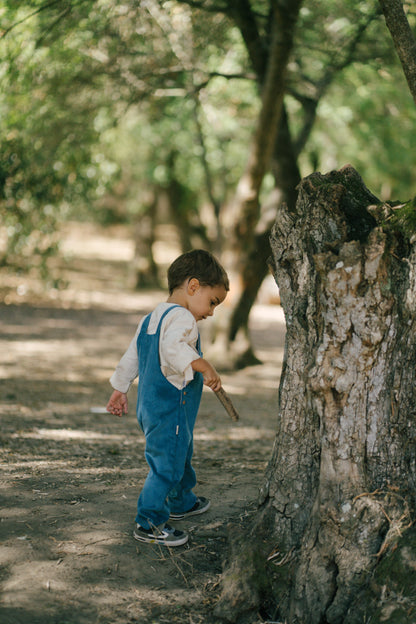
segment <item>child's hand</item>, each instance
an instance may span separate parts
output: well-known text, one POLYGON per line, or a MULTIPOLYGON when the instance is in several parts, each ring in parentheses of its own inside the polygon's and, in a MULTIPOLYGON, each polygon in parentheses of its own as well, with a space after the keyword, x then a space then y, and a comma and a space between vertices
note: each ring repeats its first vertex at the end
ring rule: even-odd
POLYGON ((211 364, 207 363, 209 365, 205 371, 202 371, 203 377, 203 383, 209 387, 216 392, 221 388, 221 380, 219 375, 215 368, 211 364))
POLYGON ((202 358, 192 361, 192 366, 193 370, 200 372, 203 376, 203 383, 209 387, 216 392, 221 388, 221 380, 219 375, 215 368, 206 360, 202 358))
POLYGON ((127 395, 117 390, 114 390, 110 398, 106 407, 107 411, 111 413, 120 417, 124 414, 127 414, 128 410, 128 402, 127 395))

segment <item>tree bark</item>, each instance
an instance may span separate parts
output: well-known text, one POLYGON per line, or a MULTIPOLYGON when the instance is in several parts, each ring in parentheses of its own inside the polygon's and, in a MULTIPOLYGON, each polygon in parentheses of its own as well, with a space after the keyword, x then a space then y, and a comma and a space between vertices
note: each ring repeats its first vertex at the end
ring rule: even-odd
POLYGON ((401 0, 379 0, 380 5, 386 21, 386 24, 390 32, 397 52, 412 96, 416 105, 416 40, 405 14, 401 0))
POLYGON ((389 205, 381 206, 351 166, 326 175, 313 174, 301 182, 295 213, 283 208, 279 213, 271 237, 274 266, 287 326, 285 356, 279 391, 278 426, 273 454, 260 491, 259 509, 254 522, 233 546, 232 563, 224 572, 222 596, 217 606, 217 616, 231 622, 246 622, 262 607, 269 618, 293 624, 354 624, 367 620, 372 605, 364 608, 357 597, 399 533, 410 525, 416 499, 416 383, 416 239, 390 227, 394 211, 389 205))

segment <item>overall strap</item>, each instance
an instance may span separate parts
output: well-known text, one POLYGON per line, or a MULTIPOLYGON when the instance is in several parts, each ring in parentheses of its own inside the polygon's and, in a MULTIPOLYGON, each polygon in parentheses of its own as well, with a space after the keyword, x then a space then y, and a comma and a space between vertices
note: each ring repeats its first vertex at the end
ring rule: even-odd
POLYGON ((183 307, 177 304, 173 304, 173 305, 166 310, 165 310, 160 319, 159 322, 156 332, 157 333, 158 333, 161 327, 162 322, 165 317, 169 312, 175 308, 178 308, 183 307))
MULTIPOLYGON (((140 334, 147 334, 147 332, 151 317, 153 312, 152 312, 148 314, 147 314, 144 319, 140 330, 140 334)), ((160 319, 156 330, 155 335, 159 332, 161 325, 162 322, 164 318, 173 308, 177 307, 181 307, 180 305, 174 304, 166 310, 165 310, 160 319)))

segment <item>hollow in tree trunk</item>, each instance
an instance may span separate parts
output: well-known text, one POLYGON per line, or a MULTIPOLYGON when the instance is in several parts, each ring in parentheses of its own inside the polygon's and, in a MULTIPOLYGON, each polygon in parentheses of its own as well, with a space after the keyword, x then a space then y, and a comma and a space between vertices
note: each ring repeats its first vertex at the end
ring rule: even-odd
MULTIPOLYGON (((259 508, 254 520, 233 543, 230 561, 224 572, 222 593, 215 615, 229 622, 251 622, 260 609, 269 620, 298 624, 354 624, 371 621, 380 604, 380 596, 375 589, 371 599, 362 600, 395 544, 413 534, 409 528, 415 507, 416 481, 416 239, 402 229, 392 206, 383 205, 370 193, 355 170, 350 167, 325 175, 315 173, 302 181, 295 210, 280 209, 271 237, 274 268, 287 324, 285 355, 279 391, 278 428, 273 452, 260 492, 259 508)), ((415 549, 409 548, 414 557, 407 567, 415 580, 415 549)))

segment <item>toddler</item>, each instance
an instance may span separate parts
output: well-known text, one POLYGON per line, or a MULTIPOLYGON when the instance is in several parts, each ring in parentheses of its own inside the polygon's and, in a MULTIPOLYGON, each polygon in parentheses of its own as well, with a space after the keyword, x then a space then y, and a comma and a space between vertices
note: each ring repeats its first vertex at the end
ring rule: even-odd
POLYGON ((138 376, 137 418, 145 436, 145 455, 149 471, 138 500, 136 522, 133 535, 138 541, 173 546, 185 544, 188 539, 187 533, 171 526, 168 522, 203 513, 210 507, 210 501, 204 497, 197 497, 192 490, 196 484, 196 476, 191 463, 193 451, 193 431, 204 383, 216 392, 221 388, 221 379, 214 367, 202 356, 197 322, 213 315, 217 306, 223 302, 229 289, 229 282, 226 272, 213 255, 203 250, 193 250, 178 257, 167 270, 169 298, 142 320, 130 345, 117 366, 110 380, 114 390, 107 405, 107 411, 120 417, 128 411, 127 393, 134 379, 138 376))

